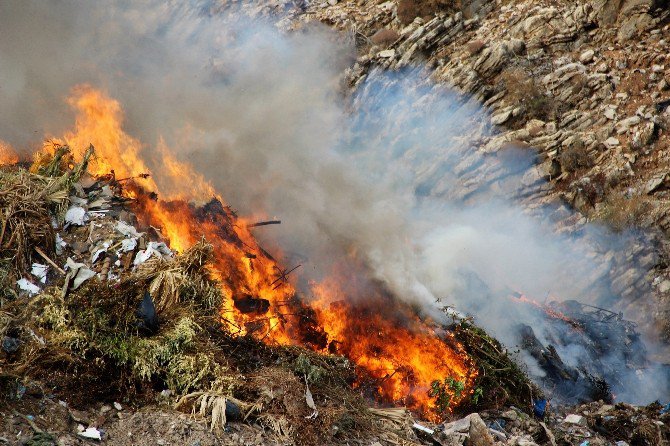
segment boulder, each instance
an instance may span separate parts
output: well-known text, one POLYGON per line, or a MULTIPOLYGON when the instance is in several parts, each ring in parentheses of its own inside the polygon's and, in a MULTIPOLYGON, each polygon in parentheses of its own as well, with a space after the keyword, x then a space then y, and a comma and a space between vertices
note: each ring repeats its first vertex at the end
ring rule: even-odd
POLYGON ((633 37, 648 29, 653 22, 653 19, 649 13, 654 6, 654 0, 594 0, 593 5, 598 21, 601 26, 612 26, 618 23, 618 41, 623 42, 628 41, 633 37))

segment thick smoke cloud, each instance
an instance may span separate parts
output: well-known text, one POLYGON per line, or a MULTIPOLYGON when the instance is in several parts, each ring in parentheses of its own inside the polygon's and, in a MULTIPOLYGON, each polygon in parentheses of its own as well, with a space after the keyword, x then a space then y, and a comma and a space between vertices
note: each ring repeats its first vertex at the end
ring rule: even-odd
MULTIPOLYGON (((417 71, 392 74, 372 73, 351 98, 343 96, 342 73, 353 61, 353 50, 333 35, 317 27, 287 35, 279 33, 270 25, 214 13, 210 4, 174 2, 47 2, 19 0, 0 2, 0 139, 29 152, 47 135, 58 135, 71 126, 74 117, 65 100, 74 85, 88 83, 119 100, 127 113, 126 131, 144 143, 144 154, 163 193, 178 191, 181 185, 161 179, 159 143, 164 140, 179 159, 190 161, 240 213, 280 217, 283 226, 262 231, 266 243, 305 263, 301 281, 318 280, 354 257, 366 265, 368 274, 399 297, 415 303, 433 317, 445 317, 438 308, 447 304, 472 315, 510 347, 518 342, 515 325, 520 322, 538 327, 544 322, 522 306, 511 308, 509 292, 519 291, 542 301, 549 296, 610 304, 616 297, 591 279, 602 265, 585 240, 556 235, 544 211, 531 211, 517 204, 519 196, 530 193, 542 182, 531 153, 510 148, 494 155, 479 154, 477 141, 491 135, 484 110, 429 82, 417 71)), ((596 228, 587 229, 594 238, 610 246, 624 242, 596 228)), ((625 376, 623 362, 614 348, 606 366, 625 376)), ((560 351, 566 360, 577 362, 582 352, 575 346, 560 351)), ((624 394, 625 384, 617 393, 638 402, 653 396, 624 394)), ((542 374, 531 358, 527 358, 530 370, 542 374)), ((537 330, 540 341, 550 342, 537 330)))

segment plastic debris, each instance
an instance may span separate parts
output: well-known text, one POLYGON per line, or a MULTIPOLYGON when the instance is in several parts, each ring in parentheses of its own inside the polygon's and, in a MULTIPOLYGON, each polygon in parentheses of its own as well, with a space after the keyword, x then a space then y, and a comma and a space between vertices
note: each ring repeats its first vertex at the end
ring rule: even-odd
POLYGON ((88 218, 87 217, 86 211, 83 207, 79 206, 71 206, 67 211, 65 217, 65 221, 67 225, 74 225, 83 226, 86 222, 88 218))
POLYGON ((571 424, 583 426, 586 426, 587 424, 585 417, 575 414, 570 414, 565 417, 566 418, 562 421, 567 424, 571 424))
POLYGON ((1 346, 3 351, 10 354, 16 352, 18 349, 20 345, 20 340, 16 338, 7 336, 6 336, 2 338, 1 346))
POLYGON ((128 238, 123 240, 121 244, 121 251, 123 252, 127 252, 132 251, 136 248, 138 243, 138 239, 135 237, 131 238, 128 238))
POLYGON ((305 398, 307 406, 314 411, 309 415, 304 418, 308 419, 315 419, 318 415, 318 411, 314 402, 313 397, 308 385, 307 379, 305 376, 305 398))
POLYGON ((115 229, 122 234, 127 237, 131 237, 136 238, 140 237, 144 233, 139 233, 136 228, 123 221, 118 221, 115 229))
POLYGON ((138 329, 148 334, 153 334, 157 332, 159 327, 159 322, 154 303, 149 292, 146 292, 142 301, 136 313, 140 320, 138 325, 138 329))
POLYGON ((429 435, 432 435, 436 432, 434 430, 419 424, 419 423, 414 422, 416 423, 413 423, 412 428, 418 431, 425 433, 429 435))
POLYGON ((545 415, 547 405, 547 401, 548 400, 544 399, 533 400, 533 412, 535 416, 539 419, 543 419, 545 415))
POLYGON ((135 266, 139 265, 145 262, 154 255, 160 258, 169 258, 173 256, 172 251, 168 248, 166 244, 162 242, 148 242, 146 250, 140 250, 137 254, 134 261, 135 266))
POLYGON ((75 262, 72 258, 68 257, 65 267, 65 269, 69 271, 65 281, 66 286, 72 281, 71 289, 76 289, 83 283, 87 280, 95 276, 97 274, 90 269, 84 264, 75 262))
POLYGON ((59 233, 56 234, 55 243, 55 251, 57 255, 61 255, 63 252, 63 248, 67 246, 67 244, 61 237, 59 233))
POLYGON ((33 263, 32 265, 31 274, 38 278, 42 283, 46 283, 47 275, 49 267, 46 265, 37 263, 33 263))
POLYGON ((80 432, 78 432, 78 435, 85 438, 98 440, 102 440, 101 432, 96 428, 94 427, 89 427, 84 430, 80 432))
POLYGON ((110 247, 110 243, 108 242, 104 242, 101 247, 100 247, 93 252, 91 259, 91 263, 95 263, 97 261, 101 254, 106 253, 108 248, 110 247))
POLYGON ((21 279, 16 282, 20 289, 21 289, 28 292, 31 296, 39 293, 40 292, 40 288, 39 287, 28 280, 24 278, 21 279))

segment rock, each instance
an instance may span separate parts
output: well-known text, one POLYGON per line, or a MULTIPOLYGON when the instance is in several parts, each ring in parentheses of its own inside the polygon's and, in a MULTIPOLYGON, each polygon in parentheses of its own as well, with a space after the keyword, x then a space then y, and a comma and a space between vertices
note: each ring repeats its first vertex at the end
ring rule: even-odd
POLYGON ((616 124, 617 132, 618 134, 622 134, 628 131, 631 127, 639 124, 641 120, 639 116, 633 116, 620 121, 616 124))
POLYGON ((659 292, 664 293, 670 291, 670 280, 668 280, 666 279, 659 284, 658 288, 659 292))
POLYGON ((470 421, 468 417, 448 423, 444 425, 443 431, 444 435, 449 436, 455 433, 461 433, 468 432, 470 425, 470 421))
POLYGON ((580 415, 576 414, 568 414, 563 421, 563 423, 583 426, 587 426, 587 423, 586 418, 580 415))
POLYGON ((395 49, 387 49, 389 50, 385 50, 378 53, 378 57, 383 58, 392 58, 394 57, 396 52, 395 49))
POLYGON ((489 431, 486 425, 478 413, 469 415, 470 420, 469 435, 469 440, 468 444, 471 446, 491 446, 494 444, 494 440, 489 431))
POLYGON ((595 53, 595 51, 591 49, 585 51, 581 54, 579 58, 580 62, 585 64, 593 61, 595 53))
POLYGON ((662 174, 651 178, 646 184, 644 190, 646 194, 652 193, 660 188, 667 180, 668 174, 662 174))
POLYGON ((511 109, 510 111, 503 112, 493 116, 491 119, 492 124, 496 125, 500 125, 503 124, 508 121, 512 114, 512 113, 511 109))
POLYGON ((334 6, 338 4, 338 0, 328 0, 328 4, 331 6, 334 6))
POLYGON ((605 117, 610 120, 614 120, 616 117, 616 108, 612 107, 609 107, 605 109, 604 114, 605 117))
POLYGON ((619 140, 615 137, 611 137, 604 141, 605 146, 606 146, 609 148, 611 148, 619 146, 620 144, 619 140))
POLYGON ((512 51, 510 42, 501 42, 495 45, 484 49, 479 57, 473 65, 474 70, 482 76, 485 77, 491 77, 498 73, 509 60, 511 56, 512 51))
POLYGON ((664 71, 664 67, 665 66, 661 65, 654 64, 653 66, 652 64, 651 71, 654 73, 660 73, 664 71))
POLYGON ((370 39, 374 45, 387 46, 396 41, 400 36, 398 32, 394 30, 386 28, 382 28, 375 32, 370 39))
POLYGON ((658 88, 660 91, 664 91, 668 90, 669 86, 668 82, 664 79, 663 79, 659 82, 658 87, 658 88))
POLYGON ((645 146, 646 146, 652 143, 656 135, 656 126, 654 122, 649 122, 644 125, 640 131, 640 143, 645 146))

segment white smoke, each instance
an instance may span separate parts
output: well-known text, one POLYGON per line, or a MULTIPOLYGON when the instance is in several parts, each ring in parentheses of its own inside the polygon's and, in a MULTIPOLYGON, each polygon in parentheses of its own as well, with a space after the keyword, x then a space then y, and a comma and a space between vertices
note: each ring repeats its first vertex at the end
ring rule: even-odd
MULTIPOLYGON (((257 231, 266 243, 306 260, 302 279, 318 280, 355 253, 372 275, 400 298, 419 304, 425 312, 439 318, 439 307, 448 304, 475 316, 477 321, 511 347, 517 342, 516 323, 540 326, 538 315, 510 302, 509 292, 517 291, 543 302, 548 296, 592 302, 614 302, 616 297, 591 279, 603 264, 585 239, 556 235, 547 216, 551 210, 527 210, 518 204, 519 196, 533 192, 542 181, 533 163, 533 153, 510 148, 493 155, 480 153, 478 141, 492 135, 484 109, 428 82, 417 70, 394 74, 372 73, 351 98, 344 94, 342 73, 354 60, 354 51, 334 35, 318 27, 286 35, 267 24, 214 13, 209 3, 156 2, 48 2, 18 0, 0 2, 0 139, 30 151, 46 133, 58 135, 72 124, 72 113, 64 101, 73 86, 87 82, 119 100, 127 113, 127 131, 146 145, 144 153, 161 189, 174 189, 160 179, 161 158, 154 149, 162 137, 178 158, 188 161, 211 181, 232 206, 244 214, 260 212, 281 218, 283 225, 257 231)), ((597 228, 588 229, 604 244, 623 242, 597 228)), ((572 347, 560 351, 569 362, 580 355, 572 347)), ((624 373, 623 360, 614 353, 612 364, 624 373)), ((537 330, 538 339, 548 343, 541 330, 537 330)), ((529 357, 530 370, 537 368, 529 357)))

